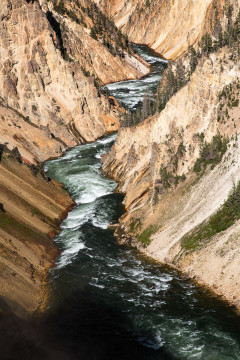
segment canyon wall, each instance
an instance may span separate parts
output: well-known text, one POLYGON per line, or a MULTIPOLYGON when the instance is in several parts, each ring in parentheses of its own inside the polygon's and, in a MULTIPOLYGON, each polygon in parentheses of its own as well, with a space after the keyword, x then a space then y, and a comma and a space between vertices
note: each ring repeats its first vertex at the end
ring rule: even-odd
MULTIPOLYGON (((71 147, 91 141, 119 128, 119 106, 113 98, 111 103, 101 92, 100 86, 108 83, 144 75, 149 71, 147 64, 132 52, 127 39, 87 0, 81 2, 56 0, 52 1, 3 0, 0 5, 0 142, 5 150, 0 167, 0 210, 1 292, 12 308, 22 314, 40 308, 48 289, 44 286, 46 272, 58 254, 50 239, 55 233, 66 210, 73 205, 71 200, 61 188, 49 179, 44 179, 38 169, 32 165, 61 154, 71 147)), ((235 98, 239 98, 239 63, 234 60, 229 49, 224 48, 215 53, 202 57, 189 82, 169 100, 164 110, 135 127, 120 129, 117 143, 104 160, 104 171, 119 182, 119 191, 126 193, 125 204, 129 212, 121 219, 117 232, 122 241, 130 241, 158 260, 175 266, 209 286, 239 307, 239 226, 238 221, 209 240, 198 245, 193 249, 187 249, 182 239, 201 225, 219 210, 239 179, 239 106, 235 98), (219 164, 208 165, 199 175, 192 170, 200 157, 203 145, 216 139, 221 145, 225 137, 229 139, 228 148, 219 164), (220 100, 219 94, 231 85, 230 99, 220 100)), ((131 41, 147 44, 167 58, 176 59, 185 54, 189 46, 197 44, 203 34, 209 32, 213 34, 218 26, 226 27, 227 19, 223 14, 224 1, 209 0, 199 1, 145 1, 95 0, 101 9, 112 17, 116 24, 131 41)), ((235 16, 239 7, 239 0, 233 0, 235 16)))
POLYGON ((126 194, 124 203, 128 211, 121 219, 116 234, 122 242, 130 242, 152 257, 163 263, 168 263, 182 270, 191 277, 208 286, 239 308, 240 289, 238 264, 240 260, 239 241, 239 221, 234 222, 229 228, 209 238, 204 237, 192 244, 190 240, 198 229, 205 231, 209 220, 222 206, 235 186, 240 180, 239 170, 240 164, 239 141, 240 115, 239 97, 240 79, 239 62, 232 59, 232 52, 226 47, 207 56, 203 56, 188 83, 171 98, 162 112, 150 117, 135 127, 121 128, 116 144, 110 153, 104 157, 103 170, 119 182, 118 190, 126 194), (219 150, 228 137, 229 142, 225 149, 225 153, 220 163, 211 163, 216 144, 219 140, 219 150), (206 153, 206 167, 198 172, 193 170, 201 161, 203 147, 206 153), (225 93, 226 89, 231 89, 226 98, 222 99, 220 94, 225 93), (183 242, 187 236, 189 243, 183 242), (231 106, 233 98, 237 101, 231 106))
MULTIPOLYGON (((112 18, 120 29, 129 37, 130 41, 146 44, 166 58, 174 60, 180 57, 187 51, 188 47, 197 43, 204 34, 214 32, 220 22, 222 22, 223 8, 228 3, 224 0, 170 0, 151 0, 147 1, 143 0, 113 0, 109 1, 103 0, 95 0, 112 18)), ((239 4, 239 0, 234 0, 235 10, 239 4)))
MULTIPOLYGON (((0 16, 1 20, 0 31, 1 50, 0 55, 0 93, 2 105, 16 112, 16 116, 20 115, 25 122, 33 126, 28 126, 28 131, 32 133, 33 139, 39 137, 40 131, 48 146, 47 154, 40 150, 38 160, 46 159, 49 155, 54 156, 60 154, 68 148, 86 142, 95 140, 107 133, 118 129, 118 115, 116 110, 100 92, 96 85, 95 81, 108 82, 137 77, 149 71, 145 64, 130 56, 122 60, 119 55, 114 57, 100 42, 95 40, 88 34, 89 30, 82 25, 77 23, 69 16, 63 16, 52 9, 52 2, 45 2, 19 0, 15 1, 3 0, 0 6, 0 16), (87 63, 89 68, 84 68, 87 63)), ((21 131, 21 141, 15 139, 21 149, 24 142, 25 132, 21 131)), ((30 145, 35 148, 34 141, 30 145)))

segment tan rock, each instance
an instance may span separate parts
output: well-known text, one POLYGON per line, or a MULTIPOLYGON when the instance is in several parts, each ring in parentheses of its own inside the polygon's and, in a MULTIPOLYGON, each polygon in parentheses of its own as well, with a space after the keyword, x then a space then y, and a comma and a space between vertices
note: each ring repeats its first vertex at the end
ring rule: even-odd
MULTIPOLYGON (((162 1, 150 0, 149 2, 150 6, 147 6, 145 0, 94 0, 112 16, 116 24, 124 33, 128 35, 130 40, 136 43, 145 44, 149 46, 167 59, 175 59, 181 56, 187 51, 188 47, 199 41, 206 32, 212 33, 217 19, 226 24, 226 19, 222 19, 222 12, 225 4, 225 0, 166 0, 162 1)), ((237 10, 240 4, 239 0, 232 2, 237 10)))

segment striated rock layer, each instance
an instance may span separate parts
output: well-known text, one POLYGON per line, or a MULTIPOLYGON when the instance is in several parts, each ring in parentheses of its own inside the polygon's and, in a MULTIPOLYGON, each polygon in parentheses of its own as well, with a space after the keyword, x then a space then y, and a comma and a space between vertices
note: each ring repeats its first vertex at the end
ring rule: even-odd
POLYGON ((31 168, 21 163, 21 157, 18 151, 11 152, 5 147, 5 151, 1 151, 0 174, 0 271, 0 292, 2 298, 15 313, 24 318, 29 313, 38 312, 44 309, 48 295, 47 278, 47 270, 54 265, 55 259, 59 255, 59 251, 53 243, 52 238, 57 233, 59 225, 69 210, 74 204, 72 200, 61 186, 52 181, 46 180, 36 168, 31 168))
POLYGON ((66 211, 74 204, 65 191, 46 181, 33 164, 38 164, 52 157, 59 156, 69 148, 87 142, 93 141, 102 136, 118 129, 119 106, 114 99, 109 100, 100 93, 99 86, 108 82, 139 77, 150 71, 143 60, 127 54, 113 56, 107 47, 89 35, 93 20, 86 15, 82 22, 76 21, 82 14, 72 1, 64 1, 69 13, 65 14, 55 10, 52 1, 2 0, 0 4, 0 155, 5 148, 0 165, 0 268, 1 275, 0 284, 0 293, 13 310, 21 315, 38 310, 47 294, 46 282, 46 273, 59 253, 51 241, 66 211))

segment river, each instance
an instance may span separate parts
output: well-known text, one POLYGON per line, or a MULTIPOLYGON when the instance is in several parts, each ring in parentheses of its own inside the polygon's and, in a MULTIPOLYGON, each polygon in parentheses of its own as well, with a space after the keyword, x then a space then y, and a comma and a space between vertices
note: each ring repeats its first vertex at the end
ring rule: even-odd
POLYGON ((155 93, 158 84, 162 77, 163 72, 167 66, 167 61, 157 56, 155 52, 149 48, 143 45, 133 45, 138 54, 146 61, 151 65, 151 72, 146 76, 140 79, 113 83, 106 86, 112 95, 125 107, 131 110, 135 110, 137 106, 141 104, 143 97, 145 93, 155 93))
MULTIPOLYGON (((110 135, 91 144, 79 146, 68 152, 61 158, 47 162, 45 166, 48 175, 64 184, 78 205, 71 211, 61 227, 61 232, 55 241, 62 251, 55 268, 51 272, 52 297, 48 315, 43 321, 44 347, 47 354, 54 354, 53 359, 115 360, 135 359, 154 360, 168 359, 195 360, 229 360, 240 359, 240 319, 232 309, 211 295, 206 289, 196 286, 193 282, 186 280, 176 271, 162 266, 140 254, 137 250, 119 245, 108 227, 109 223, 115 221, 123 214, 122 195, 114 192, 117 184, 101 175, 101 155, 109 150, 114 143, 116 135, 110 135)), ((151 74, 139 80, 108 85, 109 90, 125 106, 133 109, 142 99, 146 89, 153 91, 161 77, 166 62, 141 45, 137 49, 152 66, 151 74)))

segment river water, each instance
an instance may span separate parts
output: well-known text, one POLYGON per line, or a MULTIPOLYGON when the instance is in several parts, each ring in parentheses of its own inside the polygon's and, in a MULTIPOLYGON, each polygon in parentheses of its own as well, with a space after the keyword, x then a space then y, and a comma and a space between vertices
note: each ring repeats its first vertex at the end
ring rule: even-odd
POLYGON ((240 322, 232 310, 214 298, 203 289, 196 286, 190 281, 185 280, 175 271, 160 266, 133 249, 118 245, 111 232, 107 228, 109 223, 116 220, 123 212, 121 195, 113 192, 117 184, 102 175, 100 171, 100 155, 109 150, 117 135, 111 135, 94 143, 77 147, 61 158, 47 163, 48 175, 64 183, 77 203, 77 207, 72 211, 62 225, 62 230, 56 241, 63 252, 51 273, 53 292, 52 314, 49 322, 52 336, 57 333, 57 344, 61 343, 62 353, 73 354, 73 359, 186 359, 227 360, 240 359, 240 322))
POLYGON ((141 104, 144 94, 147 93, 151 94, 156 92, 157 86, 162 77, 163 72, 167 66, 167 61, 161 58, 152 50, 143 45, 134 45, 135 50, 151 65, 151 72, 146 76, 140 79, 113 83, 106 86, 112 95, 125 107, 131 110, 135 110, 137 106, 141 104))
MULTIPOLYGON (((37 346, 34 339, 34 347, 28 339, 31 357, 25 356, 24 359, 78 360, 172 360, 240 360, 240 320, 233 310, 215 298, 203 288, 198 287, 192 282, 183 278, 178 272, 162 266, 140 254, 137 250, 119 245, 108 227, 109 223, 115 221, 123 214, 122 195, 115 193, 116 183, 101 175, 101 155, 110 150, 117 136, 112 134, 91 144, 79 146, 69 151, 61 158, 47 162, 45 166, 48 176, 62 182, 78 205, 71 211, 61 227, 61 231, 55 242, 62 251, 55 268, 50 272, 52 294, 48 312, 37 326, 37 346)), ((123 82, 122 88, 132 87, 126 98, 126 90, 120 101, 134 104, 135 99, 129 99, 129 94, 140 91, 137 96, 139 101, 146 83, 154 85, 151 77, 135 82, 123 82)), ((147 59, 154 62, 155 69, 159 61, 159 78, 164 67, 162 60, 147 59)), ((144 57, 151 57, 147 51, 144 57)))

